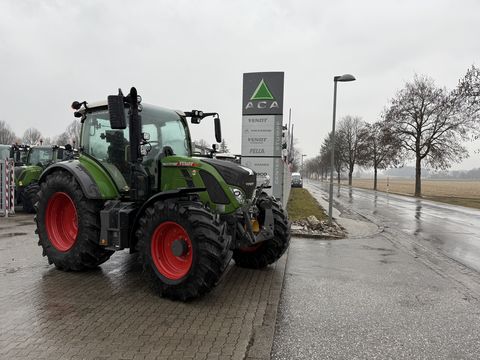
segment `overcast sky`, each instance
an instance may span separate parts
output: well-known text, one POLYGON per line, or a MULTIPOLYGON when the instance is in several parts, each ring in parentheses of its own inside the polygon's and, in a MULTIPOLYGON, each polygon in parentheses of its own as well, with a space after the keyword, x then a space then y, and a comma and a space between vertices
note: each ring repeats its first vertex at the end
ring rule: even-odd
MULTIPOLYGON (((310 157, 318 154, 321 141, 331 128, 333 75, 353 73, 359 81, 339 84, 337 120, 348 114, 360 116, 368 122, 376 121, 390 98, 416 73, 430 75, 442 86, 452 89, 472 64, 480 66, 480 47, 478 21, 480 13, 480 0, 457 0, 299 1, 220 1, 121 1, 1 0, 0 5, 0 120, 5 120, 19 136, 29 126, 37 127, 45 136, 58 135, 73 119, 70 105, 73 100, 97 100, 116 93, 118 86, 126 91, 135 85, 145 102, 182 110, 199 109, 221 113, 224 137, 234 153, 240 152, 242 73, 257 71, 285 71, 285 121, 291 107, 296 136, 303 153, 310 157)), ((205 121, 193 135, 214 142, 213 126, 205 121)), ((472 153, 470 159, 460 165, 465 168, 480 167, 480 155, 472 153)))

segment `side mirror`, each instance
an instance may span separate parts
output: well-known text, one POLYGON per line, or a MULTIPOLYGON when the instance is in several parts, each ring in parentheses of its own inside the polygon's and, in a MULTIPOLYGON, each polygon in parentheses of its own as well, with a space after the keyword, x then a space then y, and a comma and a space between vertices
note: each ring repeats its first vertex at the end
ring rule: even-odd
POLYGON ((218 143, 222 142, 221 125, 220 119, 217 114, 217 116, 214 119, 215 132, 215 136, 217 143, 218 143))
POLYGON ((110 120, 110 125, 112 129, 125 129, 127 124, 126 120, 124 102, 124 96, 119 88, 119 95, 108 95, 108 108, 110 120))

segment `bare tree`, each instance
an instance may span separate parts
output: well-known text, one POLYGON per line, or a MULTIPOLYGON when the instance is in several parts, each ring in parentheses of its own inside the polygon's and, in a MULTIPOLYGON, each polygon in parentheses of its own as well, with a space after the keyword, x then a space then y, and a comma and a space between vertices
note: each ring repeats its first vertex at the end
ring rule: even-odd
POLYGON ((222 153, 229 153, 229 149, 227 144, 225 140, 226 139, 222 139, 222 140, 219 146, 219 152, 222 153))
POLYGON ((13 144, 16 140, 16 136, 12 130, 11 130, 9 125, 4 121, 0 121, 0 144, 9 145, 9 144, 13 144))
POLYGON ((358 165, 374 167, 374 185, 373 189, 377 191, 377 179, 378 169, 385 169, 390 166, 395 166, 400 163, 401 145, 400 139, 394 135, 390 129, 386 126, 384 122, 377 122, 373 124, 366 124, 363 130, 363 141, 360 147, 361 159, 358 165))
POLYGON ((339 156, 343 163, 346 164, 348 172, 348 177, 349 185, 352 185, 352 179, 355 165, 361 158, 361 153, 360 151, 363 139, 362 135, 364 134, 363 130, 365 126, 365 122, 359 117, 355 116, 345 116, 340 122, 338 132, 336 136, 336 142, 339 146, 339 156))
POLYGON ((23 143, 30 145, 35 145, 39 143, 42 137, 41 132, 35 128, 31 127, 33 128, 28 128, 24 133, 22 139, 23 143))
POLYGON ((291 167, 292 172, 297 172, 300 170, 301 166, 302 156, 302 152, 298 145, 299 142, 297 138, 293 138, 292 141, 292 147, 290 151, 291 167))
MULTIPOLYGON (((320 154, 322 162, 325 166, 326 172, 330 171, 331 167, 331 144, 332 136, 331 131, 326 138, 325 138, 320 150, 320 154)), ((341 176, 341 172, 345 169, 345 164, 340 154, 341 145, 339 141, 335 141, 334 160, 334 170, 337 174, 337 181, 340 185, 341 176)))
POLYGON ((331 159, 328 156, 328 154, 322 153, 320 155, 320 176, 322 181, 328 178, 328 172, 330 168, 331 159))
POLYGON ((81 125, 80 121, 76 120, 73 120, 67 127, 65 131, 56 137, 55 136, 55 141, 57 145, 64 145, 69 144, 75 147, 78 147, 80 140, 81 125))
POLYGON ((315 158, 306 160, 304 165, 305 169, 305 175, 307 178, 320 179, 320 177, 323 181, 323 174, 325 171, 323 168, 322 159, 321 155, 317 155, 315 158))
POLYGON ((192 146, 193 150, 199 152, 204 155, 209 154, 211 151, 211 146, 207 141, 203 139, 198 139, 200 140, 194 140, 192 144, 192 146))
POLYGON ((422 161, 434 169, 447 169, 452 163, 459 162, 469 155, 462 142, 470 139, 471 134, 479 132, 479 99, 478 86, 480 82, 478 69, 472 68, 460 82, 457 88, 450 92, 443 88, 438 88, 432 79, 425 76, 415 76, 412 82, 406 83, 405 88, 398 92, 386 111, 385 118, 386 125, 400 140, 403 148, 414 156, 416 163, 415 190, 415 196, 421 196, 421 181, 422 161))
POLYGON ((45 145, 53 145, 52 140, 52 138, 48 137, 46 137, 41 140, 43 140, 42 144, 45 145))
MULTIPOLYGON (((472 66, 467 72, 465 76, 460 80, 455 94, 462 100, 462 112, 464 117, 469 117, 471 122, 478 124, 480 123, 480 69, 472 65, 472 66)), ((472 133, 472 140, 475 141, 480 139, 480 133, 477 128, 472 133)), ((480 149, 476 149, 475 153, 480 153, 480 149)))
POLYGON ((76 120, 73 120, 67 128, 66 131, 69 137, 70 141, 69 143, 76 146, 79 146, 80 141, 81 125, 80 121, 76 120))

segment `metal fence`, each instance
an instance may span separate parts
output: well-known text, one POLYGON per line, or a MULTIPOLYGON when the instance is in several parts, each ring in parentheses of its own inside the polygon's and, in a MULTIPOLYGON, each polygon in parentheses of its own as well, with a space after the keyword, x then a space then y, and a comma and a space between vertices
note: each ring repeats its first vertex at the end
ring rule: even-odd
POLYGON ((5 160, 0 160, 0 216, 11 216, 15 214, 15 210, 14 207, 15 203, 14 184, 14 160, 10 159, 5 160))

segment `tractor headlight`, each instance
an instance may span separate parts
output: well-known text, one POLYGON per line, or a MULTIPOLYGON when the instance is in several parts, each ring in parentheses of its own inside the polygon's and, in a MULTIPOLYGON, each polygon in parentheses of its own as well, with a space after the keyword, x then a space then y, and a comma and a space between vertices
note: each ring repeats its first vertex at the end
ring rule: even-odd
POLYGON ((235 197, 237 201, 241 204, 243 204, 245 201, 245 196, 242 190, 238 189, 239 188, 232 187, 231 190, 235 197))

